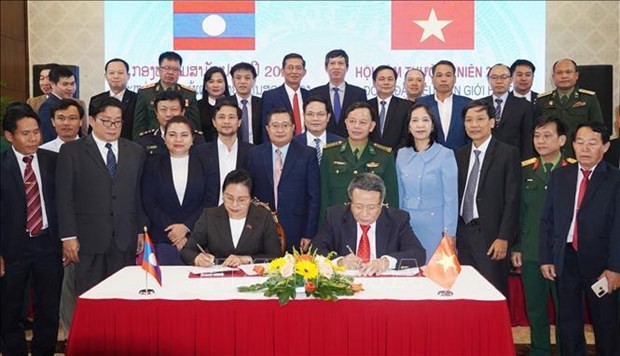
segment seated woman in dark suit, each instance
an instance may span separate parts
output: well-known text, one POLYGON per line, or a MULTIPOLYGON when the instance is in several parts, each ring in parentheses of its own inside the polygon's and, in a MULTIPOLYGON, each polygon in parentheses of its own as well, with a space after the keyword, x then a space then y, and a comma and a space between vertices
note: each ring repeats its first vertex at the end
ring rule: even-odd
POLYGON ((164 138, 168 151, 168 155, 157 155, 151 156, 147 159, 142 179, 142 196, 143 208, 150 221, 150 235, 154 243, 158 260, 161 265, 183 265, 179 252, 187 241, 187 235, 194 225, 204 207, 208 206, 209 196, 205 184, 206 170, 202 159, 190 149, 193 143, 194 130, 190 121, 182 116, 175 116, 168 121, 164 128, 164 138))
POLYGON ((223 204, 217 207, 207 208, 203 211, 194 228, 187 243, 181 251, 181 256, 184 262, 191 265, 207 267, 213 265, 216 259, 224 259, 223 265, 234 267, 244 264, 250 264, 256 259, 269 259, 278 257, 280 253, 280 245, 274 221, 270 212, 264 208, 255 206, 251 201, 252 179, 248 172, 244 170, 233 170, 226 177, 223 184, 223 204), (201 253, 199 244, 206 253, 201 253))

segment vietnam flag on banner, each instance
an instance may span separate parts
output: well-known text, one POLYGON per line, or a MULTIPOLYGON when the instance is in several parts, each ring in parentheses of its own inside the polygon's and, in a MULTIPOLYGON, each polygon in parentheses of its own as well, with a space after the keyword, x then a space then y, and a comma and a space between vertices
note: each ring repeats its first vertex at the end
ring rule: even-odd
POLYGON ((474 1, 409 1, 393 0, 391 4, 392 13, 391 22, 391 49, 420 49, 432 50, 437 49, 474 49, 475 20, 474 1))
POLYGON ((158 263, 155 253, 154 246, 149 236, 148 232, 145 231, 144 237, 144 241, 143 256, 141 266, 145 271, 153 276, 161 287, 162 281, 161 270, 158 263))
POLYGON ((448 237, 444 236, 424 270, 424 275, 444 288, 450 289, 456 280, 461 270, 460 264, 457 258, 456 253, 448 237))
POLYGON ((255 1, 173 1, 173 12, 174 50, 255 50, 255 1))

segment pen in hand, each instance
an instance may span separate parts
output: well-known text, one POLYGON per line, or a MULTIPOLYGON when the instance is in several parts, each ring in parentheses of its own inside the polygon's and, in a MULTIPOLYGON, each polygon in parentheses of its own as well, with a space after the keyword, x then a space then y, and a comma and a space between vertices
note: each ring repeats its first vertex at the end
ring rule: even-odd
POLYGON ((349 252, 354 255, 355 255, 355 254, 349 245, 347 243, 346 247, 349 252))
MULTIPOLYGON (((209 255, 197 242, 196 244, 197 248, 201 251, 200 252, 208 256, 209 255)), ((212 263, 215 264, 215 258, 213 258, 212 263)))

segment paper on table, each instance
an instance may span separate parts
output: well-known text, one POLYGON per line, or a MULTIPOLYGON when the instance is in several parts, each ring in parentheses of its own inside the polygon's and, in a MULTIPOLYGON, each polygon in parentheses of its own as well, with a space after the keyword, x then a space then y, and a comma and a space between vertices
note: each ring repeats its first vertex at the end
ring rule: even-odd
POLYGON ((265 270, 268 268, 269 264, 267 263, 263 264, 252 264, 240 265, 239 268, 240 269, 248 276, 255 276, 259 274, 254 270, 255 265, 256 266, 262 266, 266 269, 265 270))
MULTIPOLYGON (((381 273, 376 276, 388 277, 390 276, 399 277, 411 277, 419 275, 419 268, 409 268, 405 269, 398 270, 388 269, 381 273)), ((345 275, 355 277, 360 276, 359 270, 347 270, 340 272, 345 275)))
POLYGON ((207 267, 200 267, 194 266, 190 268, 190 273, 204 275, 228 272, 236 271, 239 269, 220 265, 213 265, 215 266, 207 267))

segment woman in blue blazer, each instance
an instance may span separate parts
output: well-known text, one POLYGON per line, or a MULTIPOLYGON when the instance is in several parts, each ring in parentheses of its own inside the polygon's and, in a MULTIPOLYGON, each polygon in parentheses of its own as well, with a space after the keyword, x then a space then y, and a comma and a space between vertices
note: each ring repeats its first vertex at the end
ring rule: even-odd
POLYGON ((206 172, 202 159, 191 150, 193 140, 194 130, 188 119, 182 116, 175 116, 166 123, 164 137, 169 155, 150 156, 146 163, 142 181, 142 192, 143 208, 150 222, 150 235, 155 245, 158 262, 162 265, 183 265, 179 252, 187 241, 187 237, 209 200, 205 182, 206 172))
POLYGON ((458 211, 458 199, 457 166, 453 151, 436 142, 437 132, 433 116, 429 107, 423 104, 415 104, 409 111, 409 136, 408 145, 399 150, 396 161, 397 176, 399 185, 400 208, 409 212, 412 229, 426 250, 427 262, 431 258, 444 233, 453 238, 456 234, 458 211))

